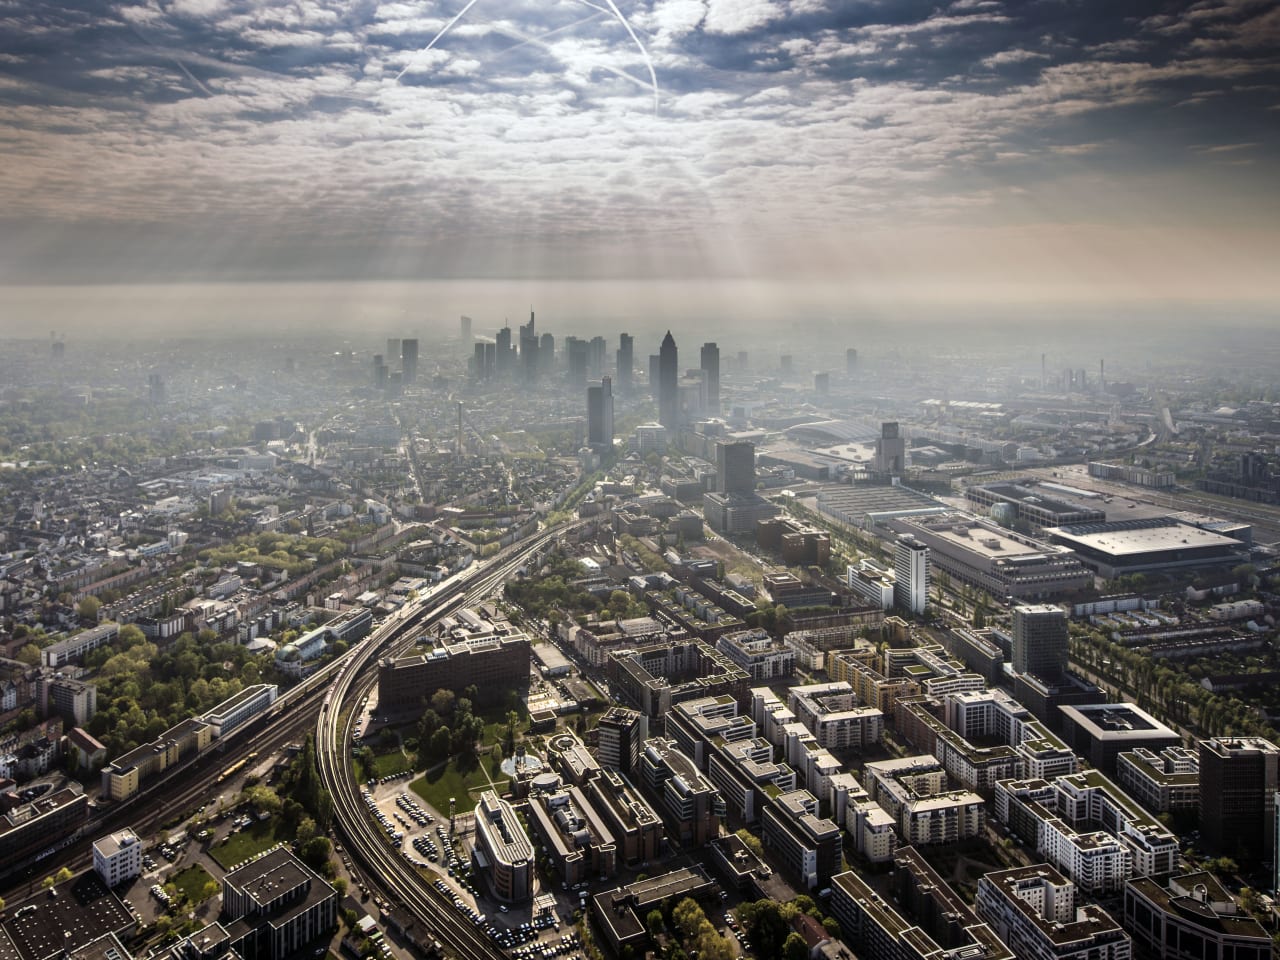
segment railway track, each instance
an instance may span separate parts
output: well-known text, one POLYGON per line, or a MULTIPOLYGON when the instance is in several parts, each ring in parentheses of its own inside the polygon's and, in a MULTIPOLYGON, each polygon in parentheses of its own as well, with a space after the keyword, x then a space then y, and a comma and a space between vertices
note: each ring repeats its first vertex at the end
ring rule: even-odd
POLYGON ((424 600, 421 610, 395 626, 394 630, 360 652, 338 675, 321 708, 316 739, 320 775, 334 798, 335 826, 366 875, 377 879, 392 901, 407 907, 426 934, 412 936, 423 948, 438 940, 447 955, 464 960, 492 960, 506 955, 475 926, 457 913, 451 900, 434 887, 400 852, 390 848, 368 814, 346 752, 357 711, 343 712, 343 706, 356 700, 374 686, 378 657, 412 643, 418 627, 428 625, 460 606, 474 603, 490 594, 532 555, 562 534, 564 529, 542 533, 497 555, 481 570, 469 574, 448 589, 435 591, 424 600))

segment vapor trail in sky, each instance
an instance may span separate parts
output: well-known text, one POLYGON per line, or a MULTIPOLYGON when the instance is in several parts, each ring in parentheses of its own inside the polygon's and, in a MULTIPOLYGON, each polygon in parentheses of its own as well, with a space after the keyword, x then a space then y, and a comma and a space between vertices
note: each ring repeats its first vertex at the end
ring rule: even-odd
MULTIPOLYGON (((577 0, 582 4, 601 13, 611 13, 622 25, 638 49, 650 75, 655 116, 658 112, 660 92, 655 69, 651 57, 626 18, 613 0, 606 0, 607 7, 603 7, 589 0, 577 0)), ((445 25, 419 53, 427 52, 454 27, 478 0, 468 0, 464 7, 445 25)), ((527 44, 540 44, 539 40, 510 31, 511 34, 520 38, 522 42, 516 46, 527 44)), ((605 66, 603 68, 635 82, 635 78, 621 71, 605 66)), ((395 80, 399 81, 411 67, 410 62, 396 75, 395 80)), ((554 30, 545 35, 559 31, 554 30)))
POLYGON ((618 8, 613 0, 605 0, 608 6, 623 25, 640 52, 650 74, 652 84, 654 103, 654 113, 657 114, 659 103, 659 88, 655 70, 651 58, 629 23, 618 8))
MULTIPOLYGON (((424 53, 432 49, 437 42, 465 15, 478 0, 468 0, 464 7, 455 15, 419 53, 424 53)), ((399 81, 408 70, 412 64, 408 64, 396 75, 395 80, 399 81)))

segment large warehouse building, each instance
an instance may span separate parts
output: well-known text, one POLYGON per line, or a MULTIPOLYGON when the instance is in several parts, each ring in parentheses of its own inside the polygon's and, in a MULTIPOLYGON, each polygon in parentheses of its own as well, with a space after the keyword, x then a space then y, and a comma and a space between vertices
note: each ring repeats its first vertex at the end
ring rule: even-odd
POLYGON ((1083 562, 1104 578, 1111 579, 1128 574, 1158 572, 1187 568, 1232 566, 1249 560, 1246 542, 1208 528, 1189 524, 1172 517, 1150 518, 1065 525, 1044 530, 1052 543, 1072 549, 1083 562))

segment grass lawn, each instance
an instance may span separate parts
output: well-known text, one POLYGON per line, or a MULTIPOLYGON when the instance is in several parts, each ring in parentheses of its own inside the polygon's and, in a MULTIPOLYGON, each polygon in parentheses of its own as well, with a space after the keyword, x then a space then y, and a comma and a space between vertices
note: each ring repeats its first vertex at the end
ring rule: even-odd
POLYGON ((397 747, 393 752, 374 756, 374 758, 370 775, 376 778, 398 774, 413 768, 413 760, 408 757, 397 747))
MULTIPOLYGON (((456 798, 459 811, 470 808, 481 791, 488 788, 489 781, 481 764, 488 758, 480 758, 464 771, 459 770, 456 761, 450 760, 444 767, 435 769, 410 784, 411 789, 441 815, 448 817, 450 796, 456 798)), ((494 782, 500 792, 506 787, 506 777, 494 778, 494 782)))
POLYGON ((183 870, 172 877, 170 881, 174 884, 190 905, 195 905, 206 899, 204 893, 204 886, 214 879, 201 865, 195 864, 183 870))
POLYGON ((224 842, 210 849, 210 855, 226 870, 251 858, 273 846, 278 842, 293 838, 276 836, 277 820, 273 818, 262 822, 255 822, 249 827, 233 834, 224 842))

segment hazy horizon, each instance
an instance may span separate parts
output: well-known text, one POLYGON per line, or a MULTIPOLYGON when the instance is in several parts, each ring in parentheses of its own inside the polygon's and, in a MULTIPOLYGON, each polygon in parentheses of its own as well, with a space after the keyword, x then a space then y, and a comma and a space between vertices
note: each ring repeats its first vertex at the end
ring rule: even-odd
POLYGON ((285 6, 242 0, 84 0, 13 9, 0 26, 0 114, 7 160, 0 174, 0 283, 26 285, 415 280, 580 286, 590 311, 606 284, 619 296, 649 284, 633 307, 656 311, 706 285, 688 318, 718 299, 725 315, 770 315, 781 302, 840 317, 871 309, 1079 304, 1233 306, 1250 309, 1280 300, 1280 123, 1280 8, 1253 0, 1042 3, 801 0, 639 0, 608 7, 578 0, 301 1, 285 6))

